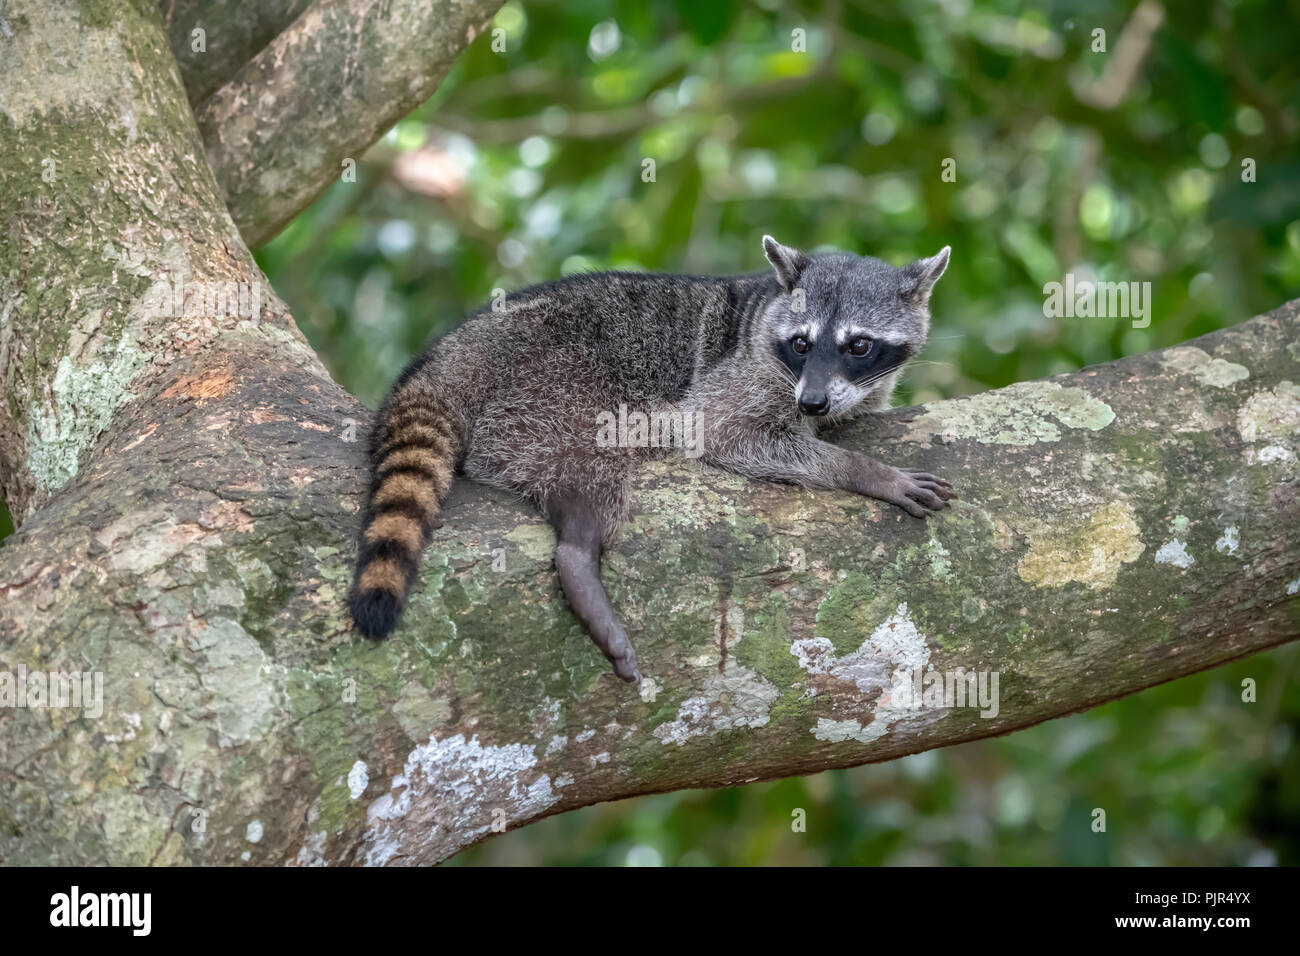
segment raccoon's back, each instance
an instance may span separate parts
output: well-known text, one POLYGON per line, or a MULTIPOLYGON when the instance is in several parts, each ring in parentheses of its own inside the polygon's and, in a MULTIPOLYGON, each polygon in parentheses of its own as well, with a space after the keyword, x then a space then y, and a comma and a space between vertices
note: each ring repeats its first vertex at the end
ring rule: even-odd
POLYGON ((506 296, 496 307, 483 309, 445 341, 443 368, 451 373, 458 364, 476 364, 483 349, 490 353, 497 368, 507 377, 514 373, 536 374, 538 364, 530 359, 558 348, 582 356, 589 372, 617 385, 629 400, 677 401, 686 393, 701 359, 701 347, 716 353, 718 341, 734 340, 735 315, 729 307, 728 280, 710 277, 610 272, 577 275, 527 288, 506 296))

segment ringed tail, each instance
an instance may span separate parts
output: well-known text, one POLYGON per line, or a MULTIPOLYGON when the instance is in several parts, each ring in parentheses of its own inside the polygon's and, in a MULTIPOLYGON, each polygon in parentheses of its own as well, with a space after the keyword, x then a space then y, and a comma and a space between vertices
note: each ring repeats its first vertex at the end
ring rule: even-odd
POLYGON ((349 600, 351 615, 358 630, 368 638, 379 640, 388 636, 396 627, 417 574, 420 556, 434 527, 442 502, 451 489, 460 442, 453 421, 443 400, 416 381, 401 382, 381 409, 371 438, 370 455, 372 476, 361 528, 355 577, 349 600))

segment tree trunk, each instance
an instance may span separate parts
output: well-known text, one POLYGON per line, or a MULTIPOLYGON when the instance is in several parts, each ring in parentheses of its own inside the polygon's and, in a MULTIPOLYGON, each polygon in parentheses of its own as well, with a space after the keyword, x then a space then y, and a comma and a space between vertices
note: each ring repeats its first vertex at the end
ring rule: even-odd
POLYGON ((0 420, 4 494, 22 525, 0 550, 0 704, 5 673, 102 675, 103 707, 0 706, 0 863, 418 863, 438 861, 500 829, 598 801, 686 787, 721 786, 876 761, 1029 726, 1286 641, 1300 634, 1300 384, 1300 301, 1184 346, 962 399, 893 411, 843 434, 842 442, 952 479, 963 500, 927 522, 867 499, 741 480, 679 460, 649 464, 634 483, 635 513, 606 562, 605 578, 648 677, 638 689, 618 682, 564 603, 554 576, 548 525, 507 496, 464 482, 452 494, 403 625, 387 643, 370 645, 352 633, 345 608, 370 414, 332 382, 258 272, 222 202, 154 3, 10 3, 0 104, 0 354, 8 403, 0 420), (913 706, 911 678, 924 672, 998 674, 998 697, 983 707, 913 706), (255 306, 246 317, 213 306, 213 295, 235 290, 255 306))

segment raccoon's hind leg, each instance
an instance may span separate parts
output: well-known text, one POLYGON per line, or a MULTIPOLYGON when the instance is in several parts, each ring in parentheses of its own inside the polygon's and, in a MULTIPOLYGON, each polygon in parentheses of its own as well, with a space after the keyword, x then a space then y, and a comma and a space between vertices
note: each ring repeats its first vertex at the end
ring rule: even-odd
POLYGON ((641 677, 633 648, 600 580, 600 561, 604 543, 611 535, 618 521, 595 497, 573 492, 550 495, 544 503, 545 512, 557 535, 555 562, 568 603, 585 625, 593 641, 611 663, 617 676, 628 682, 638 682, 641 677))

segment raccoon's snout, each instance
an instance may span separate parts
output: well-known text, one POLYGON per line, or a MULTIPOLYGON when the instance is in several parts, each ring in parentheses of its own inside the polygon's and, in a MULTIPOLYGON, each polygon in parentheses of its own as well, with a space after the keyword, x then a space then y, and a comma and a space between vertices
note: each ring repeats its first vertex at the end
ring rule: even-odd
POLYGON ((796 405, 802 414, 812 416, 823 416, 829 413, 831 405, 830 384, 826 376, 816 369, 812 370, 806 369, 800 380, 795 395, 796 405))
POLYGON ((830 405, 829 397, 824 393, 817 393, 805 392, 799 397, 798 404, 799 409, 804 415, 822 416, 828 413, 830 405))

